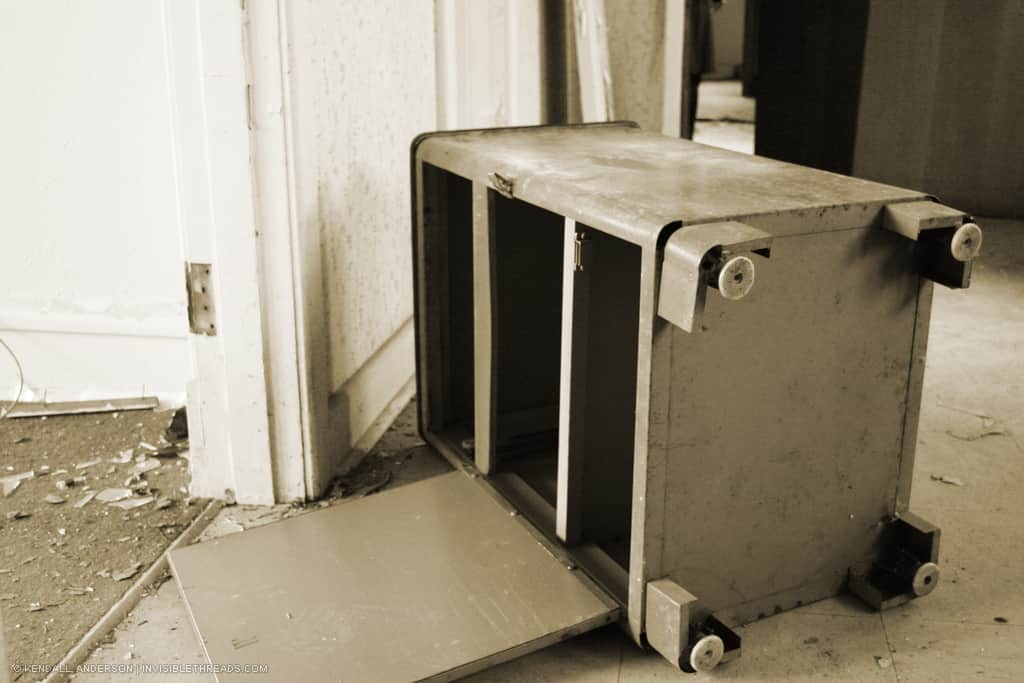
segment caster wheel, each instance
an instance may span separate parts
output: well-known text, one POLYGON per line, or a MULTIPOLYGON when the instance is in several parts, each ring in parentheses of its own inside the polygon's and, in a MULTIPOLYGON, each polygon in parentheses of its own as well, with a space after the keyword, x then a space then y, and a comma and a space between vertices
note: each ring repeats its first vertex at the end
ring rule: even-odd
POLYGON ((731 300, 737 300, 746 296, 750 291, 754 283, 755 273, 753 262, 747 256, 737 256, 727 261, 722 267, 719 273, 717 282, 719 291, 724 298, 731 300))
POLYGON ((724 644, 721 638, 716 635, 710 635, 702 638, 693 646, 689 656, 689 663, 693 670, 697 672, 708 672, 715 668, 720 662, 724 654, 724 644))
POLYGON ((951 253, 954 259, 961 262, 969 261, 977 257, 980 252, 982 241, 982 232, 978 225, 971 223, 965 223, 956 230, 951 241, 950 248, 951 253))
POLYGON ((912 588, 915 595, 919 597, 924 596, 933 591, 939 582, 940 574, 940 569, 936 564, 928 562, 921 565, 915 573, 912 583, 912 588))

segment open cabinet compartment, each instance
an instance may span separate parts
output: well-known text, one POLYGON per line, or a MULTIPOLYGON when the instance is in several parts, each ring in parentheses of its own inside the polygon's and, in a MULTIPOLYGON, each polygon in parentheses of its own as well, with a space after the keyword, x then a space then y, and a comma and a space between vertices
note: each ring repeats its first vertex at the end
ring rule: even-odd
POLYGON ((636 404, 638 316, 641 264, 639 247, 487 187, 473 191, 472 181, 424 162, 422 166, 422 235, 416 238, 420 268, 422 429, 425 438, 461 466, 479 471, 543 533, 566 544, 569 553, 624 605, 627 600, 636 404), (486 230, 488 240, 474 239, 474 220, 486 230))

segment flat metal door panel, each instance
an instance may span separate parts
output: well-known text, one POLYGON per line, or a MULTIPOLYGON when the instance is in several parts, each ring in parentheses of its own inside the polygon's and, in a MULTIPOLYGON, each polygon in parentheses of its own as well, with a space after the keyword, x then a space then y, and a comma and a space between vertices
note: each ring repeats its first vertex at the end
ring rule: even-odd
POLYGON ((483 485, 461 472, 453 472, 354 502, 178 550, 171 557, 172 567, 211 663, 269 663, 271 680, 402 681, 454 679, 615 620, 619 608, 576 569, 570 569, 544 546, 519 517, 511 515, 483 485))

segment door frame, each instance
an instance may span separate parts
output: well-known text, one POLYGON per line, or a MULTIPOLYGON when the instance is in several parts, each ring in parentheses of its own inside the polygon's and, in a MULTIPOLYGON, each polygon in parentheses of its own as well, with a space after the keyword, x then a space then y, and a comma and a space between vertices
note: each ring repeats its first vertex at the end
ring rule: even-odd
POLYGON ((326 353, 317 347, 317 325, 324 324, 318 236, 300 234, 293 206, 294 178, 290 164, 291 141, 284 73, 287 41, 284 7, 279 0, 254 0, 250 2, 161 0, 179 227, 184 263, 210 263, 217 334, 189 333, 191 376, 187 388, 193 497, 226 497, 228 489, 239 502, 257 504, 303 500, 318 494, 324 486, 317 456, 321 449, 327 391, 319 391, 315 378, 326 376, 326 353))

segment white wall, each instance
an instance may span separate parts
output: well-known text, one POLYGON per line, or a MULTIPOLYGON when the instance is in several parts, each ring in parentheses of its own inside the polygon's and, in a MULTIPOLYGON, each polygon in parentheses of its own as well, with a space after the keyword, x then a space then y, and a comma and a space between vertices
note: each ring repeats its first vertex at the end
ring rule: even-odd
POLYGON ((605 2, 608 30, 608 49, 616 119, 634 121, 647 130, 662 131, 664 62, 666 0, 648 0, 626 3, 613 1, 605 2))
POLYGON ((314 266, 321 270, 326 362, 329 420, 326 454, 317 457, 326 469, 343 467, 351 446, 361 447, 372 424, 399 394, 410 395, 413 372, 412 281, 409 176, 409 145, 417 134, 436 128, 434 33, 434 3, 430 0, 343 1, 289 0, 285 3, 287 32, 287 98, 290 108, 296 212, 300 233, 319 235, 322 261, 314 266))
POLYGON ((438 128, 447 129, 532 125, 542 123, 543 115, 541 30, 543 25, 541 0, 436 0, 436 24, 438 128))
MULTIPOLYGON (((187 320, 173 178, 172 143, 159 2, 155 0, 34 1, 4 0, 0 5, 0 91, 6 94, 0 112, 2 137, 0 172, 0 334, 21 358, 30 392, 24 398, 66 399, 157 394, 166 399, 181 400, 188 374, 187 320)), ((12 398, 17 378, 9 361, 0 352, 0 396, 12 398)))

